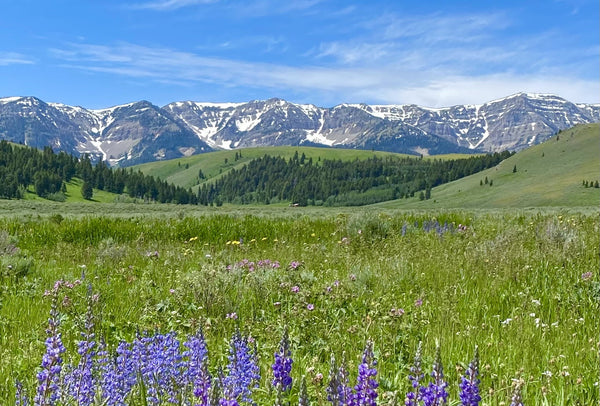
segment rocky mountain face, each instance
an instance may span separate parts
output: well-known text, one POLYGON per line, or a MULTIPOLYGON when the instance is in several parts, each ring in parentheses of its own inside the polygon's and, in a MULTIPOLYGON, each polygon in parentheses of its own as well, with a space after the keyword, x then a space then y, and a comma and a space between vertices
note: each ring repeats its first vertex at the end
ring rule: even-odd
POLYGON ((519 150, 543 141, 558 131, 577 124, 600 121, 600 104, 575 104, 556 96, 521 93, 480 105, 462 105, 436 109, 410 105, 384 105, 344 104, 329 108, 290 103, 280 99, 242 103, 217 103, 175 102, 161 108, 145 101, 99 110, 91 110, 54 103, 46 103, 34 97, 18 97, 0 98, 0 138, 40 148, 47 146, 78 155, 85 153, 114 165, 126 166, 149 161, 175 158, 220 149, 282 145, 307 145, 382 150, 423 155, 458 152, 488 152, 506 150, 519 150))

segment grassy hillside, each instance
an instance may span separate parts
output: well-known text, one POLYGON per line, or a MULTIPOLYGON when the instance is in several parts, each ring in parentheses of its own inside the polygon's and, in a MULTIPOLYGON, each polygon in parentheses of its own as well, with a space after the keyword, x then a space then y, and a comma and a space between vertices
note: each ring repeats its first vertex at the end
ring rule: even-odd
MULTIPOLYGON (((93 189, 93 196, 91 200, 86 200, 82 197, 81 190, 83 182, 81 179, 73 178, 68 182, 66 184, 66 202, 72 203, 81 202, 91 203, 96 202, 108 203, 115 202, 119 195, 105 191, 96 189, 93 189)), ((37 195, 32 187, 30 186, 23 199, 48 202, 48 200, 37 195)))
POLYGON ((522 151, 501 163, 496 167, 432 189, 431 200, 421 201, 416 198, 381 203, 377 206, 389 208, 482 208, 562 206, 566 207, 587 206, 597 206, 600 202, 600 188, 585 188, 582 184, 582 180, 595 181, 600 180, 600 124, 589 124, 575 127, 562 132, 545 142, 522 151), (493 185, 485 184, 486 176, 493 185), (479 184, 484 180, 484 185, 479 184))
MULTIPOLYGON (((172 160, 155 162, 138 165, 133 168, 141 170, 145 174, 160 178, 176 185, 186 187, 193 187, 199 184, 198 174, 201 169, 206 177, 205 181, 217 178, 233 168, 239 168, 250 161, 265 155, 280 156, 287 159, 293 157, 296 152, 300 155, 305 154, 307 159, 312 158, 315 163, 320 159, 339 160, 347 161, 357 159, 365 159, 375 156, 381 157, 388 156, 397 156, 401 157, 409 155, 377 151, 308 147, 282 146, 280 147, 262 147, 213 152, 172 160), (234 160, 238 153, 238 161, 234 160)), ((469 155, 452 154, 427 157, 431 159, 457 159, 471 156, 469 155)))

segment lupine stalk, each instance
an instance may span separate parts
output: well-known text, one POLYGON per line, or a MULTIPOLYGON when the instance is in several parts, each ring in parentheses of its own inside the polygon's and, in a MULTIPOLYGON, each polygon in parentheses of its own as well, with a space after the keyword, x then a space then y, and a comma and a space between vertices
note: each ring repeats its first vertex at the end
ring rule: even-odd
POLYGON ((224 390, 225 398, 229 400, 240 400, 245 402, 252 403, 252 388, 258 387, 258 382, 260 378, 259 368, 256 361, 255 356, 251 351, 248 345, 248 340, 242 336, 240 332, 236 331, 231 339, 228 369, 228 374, 224 381, 224 390))
POLYGON ((461 382, 459 386, 460 390, 459 397, 463 406, 478 406, 481 399, 479 392, 479 387, 480 381, 478 377, 479 373, 479 359, 478 348, 476 345, 474 357, 469 365, 465 375, 461 377, 461 382))
POLYGON ((43 357, 41 366, 42 370, 37 374, 38 386, 36 397, 34 399, 34 406, 50 406, 55 405, 60 396, 60 389, 59 384, 63 361, 61 356, 65 351, 58 328, 60 324, 57 306, 57 295, 55 294, 53 298, 48 325, 46 332, 48 337, 45 342, 46 348, 46 352, 43 357))
POLYGON ((410 369, 409 379, 411 382, 412 390, 407 393, 405 401, 405 406, 416 406, 420 400, 421 388, 421 381, 423 380, 424 376, 421 365, 422 357, 422 342, 419 342, 415 356, 413 365, 410 369))
POLYGON ((305 375, 304 377, 303 375, 301 382, 299 396, 299 400, 298 405, 301 406, 310 406, 310 402, 307 390, 306 379, 305 375))
POLYGON ((199 406, 209 406, 209 394, 211 386, 211 377, 208 371, 208 352, 202 330, 200 330, 194 335, 189 337, 184 344, 189 350, 182 355, 187 358, 187 380, 192 384, 194 397, 200 401, 199 406))
POLYGON ((443 368, 441 358, 441 350, 439 344, 436 347, 436 356, 431 375, 434 381, 429 383, 428 387, 421 387, 421 396, 424 406, 438 406, 446 404, 448 395, 446 388, 448 384, 444 381, 443 368))
POLYGON ((85 331, 81 333, 82 339, 78 344, 78 353, 80 357, 79 365, 73 369, 65 378, 66 393, 81 406, 88 406, 93 403, 95 395, 95 382, 92 371, 95 353, 94 348, 96 344, 94 340, 95 336, 93 332, 94 328, 92 305, 92 291, 91 284, 88 288, 88 307, 86 315, 85 331))
POLYGON ((29 400, 26 394, 21 381, 17 380, 15 382, 16 395, 15 398, 15 406, 28 406, 29 404, 29 400))
POLYGON ((329 377, 329 383, 327 389, 327 400, 334 406, 347 406, 351 404, 352 398, 352 389, 349 385, 349 375, 347 366, 345 352, 342 355, 342 361, 338 367, 334 354, 332 353, 329 377))
POLYGON ((377 393, 378 383, 376 379, 377 371, 376 367, 377 363, 373 351, 373 342, 369 340, 366 345, 359 368, 356 386, 354 388, 354 394, 352 398, 351 406, 376 406, 377 393))
POLYGON ((523 406, 521 390, 522 389, 523 381, 520 379, 514 381, 514 383, 510 406, 523 406))
POLYGON ((291 357, 290 342, 289 343, 288 329, 285 328, 283 336, 280 342, 278 350, 274 355, 275 361, 272 367, 274 378, 272 382, 273 387, 275 387, 278 392, 286 392, 290 390, 292 385, 292 379, 290 375, 293 361, 291 357))

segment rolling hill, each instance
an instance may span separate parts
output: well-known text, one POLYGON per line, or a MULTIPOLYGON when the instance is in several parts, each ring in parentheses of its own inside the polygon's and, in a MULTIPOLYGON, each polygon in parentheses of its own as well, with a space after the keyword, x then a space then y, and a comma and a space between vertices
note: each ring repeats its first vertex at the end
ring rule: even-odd
MULTIPOLYGON (((261 147, 212 152, 166 161, 160 161, 142 164, 132 167, 147 175, 157 177, 172 184, 196 190, 201 183, 213 181, 233 169, 238 169, 253 160, 268 155, 290 159, 297 153, 312 159, 316 162, 326 159, 333 160, 351 161, 357 159, 363 160, 373 157, 384 157, 388 156, 407 157, 411 155, 386 152, 349 149, 340 149, 313 147, 301 147, 282 146, 278 147, 261 147), (199 170, 204 174, 205 179, 199 179, 199 170)), ((471 154, 448 154, 425 157, 427 159, 456 159, 475 156, 471 154)))
POLYGON ((577 126, 561 132, 545 142, 521 151, 492 168, 450 183, 432 189, 430 200, 421 201, 417 198, 403 199, 380 203, 375 206, 386 208, 421 208, 425 209, 438 208, 483 208, 530 207, 562 207, 598 206, 600 202, 600 189, 593 187, 583 187, 583 181, 594 182, 600 180, 600 124, 589 124, 577 126), (484 184, 487 176, 488 184, 484 184))

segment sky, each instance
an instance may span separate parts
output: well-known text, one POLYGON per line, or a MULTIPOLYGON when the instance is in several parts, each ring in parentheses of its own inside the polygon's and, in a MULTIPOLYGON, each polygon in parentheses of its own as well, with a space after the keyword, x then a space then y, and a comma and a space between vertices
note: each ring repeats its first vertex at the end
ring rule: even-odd
POLYGON ((144 99, 160 106, 176 101, 221 102, 243 102, 277 97, 293 102, 328 107, 343 103, 394 104, 416 104, 433 108, 463 104, 479 104, 519 92, 552 93, 574 102, 598 103, 600 98, 599 0, 507 0, 501 1, 395 0, 0 0, 0 97, 34 96, 43 100, 91 108, 103 108, 144 99))

